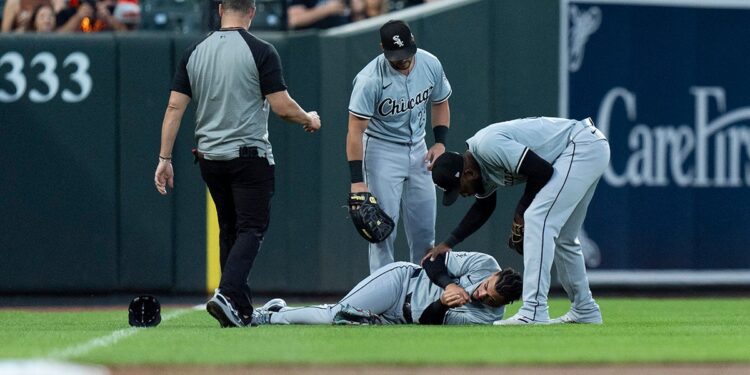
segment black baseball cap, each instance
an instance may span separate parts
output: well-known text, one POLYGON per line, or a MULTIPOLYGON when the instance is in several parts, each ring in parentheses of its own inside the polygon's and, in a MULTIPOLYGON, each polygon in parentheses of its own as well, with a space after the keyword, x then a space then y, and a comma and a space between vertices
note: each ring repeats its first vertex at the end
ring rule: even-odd
POLYGON ((417 48, 414 37, 407 23, 400 20, 390 20, 380 28, 381 43, 384 50, 384 54, 387 60, 392 61, 399 61, 407 59, 415 55, 417 48))
POLYGON ((156 326, 161 322, 160 307, 160 303, 154 296, 148 295, 143 295, 133 299, 130 303, 129 308, 129 325, 136 327, 151 327, 156 326))
POLYGON ((446 206, 450 206, 457 200, 460 188, 460 179, 463 169, 464 160, 462 155, 456 152, 445 152, 435 160, 432 171, 432 177, 433 181, 437 187, 444 191, 442 203, 446 206))

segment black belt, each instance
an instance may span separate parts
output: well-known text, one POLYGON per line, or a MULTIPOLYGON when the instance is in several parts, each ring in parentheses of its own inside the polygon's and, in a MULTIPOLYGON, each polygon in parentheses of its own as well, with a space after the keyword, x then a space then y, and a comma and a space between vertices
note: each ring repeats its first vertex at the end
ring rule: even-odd
MULTIPOLYGON (((239 158, 245 159, 260 158, 265 158, 266 153, 257 147, 253 146, 243 146, 239 148, 239 158)), ((197 164, 201 160, 205 160, 205 155, 196 148, 192 148, 192 153, 194 157, 194 163, 197 164)))
MULTIPOLYGON (((411 303, 412 293, 408 293, 405 298, 403 306, 402 311, 404 318, 408 324, 412 324, 413 322, 411 308, 411 303)), ((422 268, 415 268, 412 273, 411 278, 418 277, 422 271, 422 268)))
POLYGON ((412 324, 413 322, 411 310, 411 301, 412 293, 410 293, 406 295, 406 296, 403 307, 403 315, 405 320, 408 324, 412 324))

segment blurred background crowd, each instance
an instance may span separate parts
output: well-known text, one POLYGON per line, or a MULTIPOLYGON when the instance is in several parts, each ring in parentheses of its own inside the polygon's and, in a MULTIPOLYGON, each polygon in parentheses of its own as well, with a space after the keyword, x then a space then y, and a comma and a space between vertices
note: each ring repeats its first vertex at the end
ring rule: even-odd
MULTIPOLYGON (((215 0, 0 0, 2 7, 2 33, 48 33, 61 32, 65 33, 143 30, 157 30, 184 33, 206 31, 216 29, 219 23, 215 0)), ((282 30, 323 29, 343 25, 423 3, 442 0, 256 0, 256 15, 251 28, 258 30, 282 30)))

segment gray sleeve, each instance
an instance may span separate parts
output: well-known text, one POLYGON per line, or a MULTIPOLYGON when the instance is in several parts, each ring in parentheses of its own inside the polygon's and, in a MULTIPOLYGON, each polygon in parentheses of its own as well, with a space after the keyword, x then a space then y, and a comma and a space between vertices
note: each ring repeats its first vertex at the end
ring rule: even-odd
POLYGON ((481 324, 490 324, 495 321, 502 319, 503 315, 502 311, 498 314, 492 314, 485 309, 479 309, 468 306, 464 306, 462 307, 449 309, 445 316, 443 324, 446 325, 458 325, 481 324))
POLYGON ((362 75, 357 75, 353 82, 353 87, 348 108, 349 112, 358 117, 362 118, 369 119, 374 115, 380 88, 376 81, 369 77, 362 75))
POLYGON ((487 137, 479 142, 472 151, 478 159, 487 166, 491 166, 491 169, 497 169, 502 168, 514 174, 518 174, 518 169, 527 150, 526 146, 517 142, 509 137, 500 133, 492 137, 487 137))
POLYGON ((499 272, 500 268, 496 260, 491 256, 487 254, 475 252, 468 252, 452 251, 447 253, 446 265, 450 274, 456 277, 460 277, 468 275, 477 274, 477 276, 471 278, 477 281, 485 277, 488 272, 499 272))
POLYGON ((436 67, 435 72, 436 76, 435 85, 431 94, 430 98, 434 104, 438 104, 446 101, 450 97, 452 93, 452 89, 441 64, 436 58, 436 67))

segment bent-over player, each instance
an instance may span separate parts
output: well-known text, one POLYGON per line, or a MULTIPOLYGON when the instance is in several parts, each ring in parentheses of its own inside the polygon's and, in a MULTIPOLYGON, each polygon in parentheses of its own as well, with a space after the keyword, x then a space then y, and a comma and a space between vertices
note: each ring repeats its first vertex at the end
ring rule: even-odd
POLYGON ((578 235, 597 184, 609 161, 610 151, 607 139, 594 125, 590 118, 582 121, 558 118, 537 117, 520 119, 488 125, 466 141, 468 149, 463 155, 453 152, 445 153, 436 160, 433 170, 434 183, 444 190, 443 205, 451 205, 459 195, 477 197, 475 202, 451 235, 426 255, 427 259, 446 252, 476 231, 488 220, 495 208, 497 187, 526 182, 525 190, 516 207, 509 245, 524 256, 523 305, 517 314, 510 318, 494 323, 499 325, 545 323, 602 323, 601 312, 590 291, 578 235), (550 321, 547 302, 553 258, 558 270, 559 278, 572 303, 571 310, 561 317, 550 321))
MULTIPOLYGON (((359 72, 354 80, 350 102, 346 151, 351 173, 351 194, 370 192, 376 196, 381 207, 397 225, 401 211, 412 263, 418 262, 426 250, 434 247, 436 211, 436 195, 429 169, 433 161, 445 151, 445 141, 450 123, 449 98, 452 90, 440 62, 434 55, 418 48, 408 25, 402 21, 392 20, 383 25, 380 30, 382 53, 374 59, 359 72), (428 106, 432 114, 432 127, 436 142, 428 150, 424 139, 428 106)), ((394 260, 395 230, 383 242, 369 244, 369 264, 371 273, 394 260)))
POLYGON ((503 317, 504 306, 520 298, 522 287, 521 275, 511 269, 501 270, 496 260, 487 254, 472 252, 451 252, 424 263, 424 269, 415 264, 406 262, 395 262, 382 267, 357 284, 338 304, 301 307, 286 307, 286 303, 280 299, 271 300, 257 311, 253 318, 253 324, 470 324, 489 324, 503 317))

